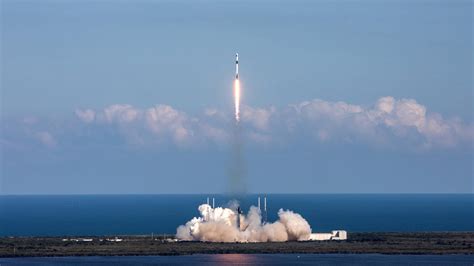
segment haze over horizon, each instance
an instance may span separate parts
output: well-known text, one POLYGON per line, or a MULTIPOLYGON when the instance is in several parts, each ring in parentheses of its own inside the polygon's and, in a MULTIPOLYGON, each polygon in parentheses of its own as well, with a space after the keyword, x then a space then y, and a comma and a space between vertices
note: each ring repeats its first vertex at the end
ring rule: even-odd
POLYGON ((246 184, 249 193, 473 193, 473 142, 474 138, 473 105, 472 1, 408 2, 284 2, 277 4, 265 1, 216 2, 212 1, 182 2, 157 2, 1 1, 1 136, 0 195, 17 194, 143 194, 166 193, 225 193, 228 188, 233 110, 232 92, 235 52, 239 52, 239 75, 242 85, 242 119, 246 184))

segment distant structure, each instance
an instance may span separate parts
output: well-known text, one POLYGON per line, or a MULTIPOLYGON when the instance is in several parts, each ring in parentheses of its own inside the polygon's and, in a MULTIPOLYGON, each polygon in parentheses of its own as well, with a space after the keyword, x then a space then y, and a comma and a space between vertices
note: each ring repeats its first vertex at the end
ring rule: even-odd
POLYGON ((262 212, 261 205, 261 197, 259 196, 258 198, 257 205, 260 212, 262 216, 262 222, 265 223, 267 222, 267 203, 266 196, 264 196, 264 203, 263 210, 262 212))
POLYGON ((268 219, 267 214, 267 199, 265 195, 264 200, 264 210, 263 223, 267 223, 267 217, 268 219))
POLYGON ((309 240, 311 241, 330 240, 347 240, 347 231, 343 230, 334 230, 330 233, 312 233, 310 236, 309 240))

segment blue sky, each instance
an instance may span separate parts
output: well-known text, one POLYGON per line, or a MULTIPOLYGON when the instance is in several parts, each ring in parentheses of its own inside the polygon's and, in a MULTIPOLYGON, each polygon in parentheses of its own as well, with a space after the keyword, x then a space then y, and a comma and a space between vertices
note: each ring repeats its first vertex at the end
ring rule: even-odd
POLYGON ((1 1, 1 69, 2 169, 0 181, 0 194, 134 193, 201 193, 226 191, 231 157, 232 127, 232 81, 234 73, 234 53, 238 51, 240 56, 240 74, 243 90, 243 117, 245 177, 249 192, 328 193, 473 192, 473 158, 472 1, 339 1, 192 1, 118 1, 1 1))

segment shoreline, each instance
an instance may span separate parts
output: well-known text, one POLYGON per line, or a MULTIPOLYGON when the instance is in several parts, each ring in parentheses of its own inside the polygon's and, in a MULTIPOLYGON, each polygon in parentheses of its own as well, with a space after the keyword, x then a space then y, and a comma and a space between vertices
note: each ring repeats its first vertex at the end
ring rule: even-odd
POLYGON ((170 235, 159 235, 155 237, 130 235, 131 236, 120 236, 121 241, 114 241, 115 236, 89 236, 86 241, 63 241, 64 237, 0 237, 0 257, 6 258, 13 257, 64 257, 87 256, 172 256, 202 254, 369 254, 392 255, 474 255, 474 232, 428 232, 394 233, 383 232, 349 233, 348 240, 271 242, 249 243, 229 243, 207 242, 181 241, 176 242, 169 239, 170 235))

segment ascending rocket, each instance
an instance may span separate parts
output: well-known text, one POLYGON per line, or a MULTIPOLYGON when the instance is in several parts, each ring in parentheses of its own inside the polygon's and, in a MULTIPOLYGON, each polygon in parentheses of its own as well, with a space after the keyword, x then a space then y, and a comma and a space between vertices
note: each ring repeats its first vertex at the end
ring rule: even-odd
POLYGON ((238 70, 238 53, 236 53, 236 74, 235 79, 239 80, 237 79, 239 79, 238 70))

